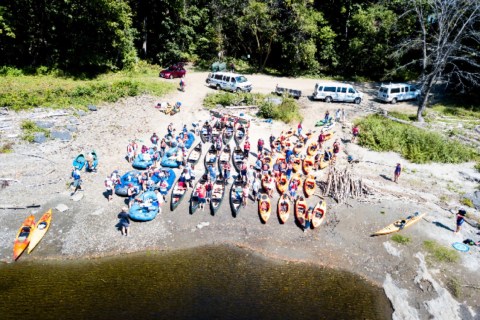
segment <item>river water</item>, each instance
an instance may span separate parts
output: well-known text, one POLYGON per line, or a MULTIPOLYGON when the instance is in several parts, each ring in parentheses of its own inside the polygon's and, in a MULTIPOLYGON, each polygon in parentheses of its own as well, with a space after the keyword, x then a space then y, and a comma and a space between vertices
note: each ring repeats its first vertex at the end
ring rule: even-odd
POLYGON ((252 252, 229 247, 220 246, 198 248, 167 253, 151 252, 124 255, 108 258, 67 261, 22 261, 0 266, 0 319, 232 319, 391 319, 392 308, 383 290, 350 273, 327 269, 305 264, 266 259, 252 252))

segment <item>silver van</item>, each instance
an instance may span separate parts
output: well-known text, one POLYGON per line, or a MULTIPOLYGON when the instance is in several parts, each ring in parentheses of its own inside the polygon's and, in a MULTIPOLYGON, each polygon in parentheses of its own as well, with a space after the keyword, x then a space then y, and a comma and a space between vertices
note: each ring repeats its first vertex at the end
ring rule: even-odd
POLYGON ((336 82, 320 82, 316 83, 312 97, 314 99, 323 100, 328 103, 333 101, 346 102, 353 102, 357 104, 361 103, 363 97, 363 93, 355 89, 352 85, 344 83, 336 82))
POLYGON ((252 85, 245 76, 239 74, 228 72, 216 72, 214 73, 210 73, 207 78, 206 82, 209 86, 217 89, 218 90, 222 89, 234 92, 250 92, 252 89, 252 85))
POLYGON ((420 90, 416 89, 416 87, 412 85, 403 83, 391 83, 389 84, 381 84, 381 85, 377 93, 377 99, 394 104, 398 101, 402 101, 416 99, 420 96, 420 90))

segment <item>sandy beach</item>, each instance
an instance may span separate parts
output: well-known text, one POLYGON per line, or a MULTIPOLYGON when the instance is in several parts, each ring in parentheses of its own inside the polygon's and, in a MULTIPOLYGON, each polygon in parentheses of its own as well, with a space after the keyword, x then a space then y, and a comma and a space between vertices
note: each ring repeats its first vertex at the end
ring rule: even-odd
MULTIPOLYGON (((480 315, 479 281, 480 247, 471 247, 469 252, 461 254, 461 262, 451 264, 431 262, 422 246, 424 240, 434 240, 447 247, 468 238, 480 241, 479 231, 465 223, 460 234, 454 234, 456 210, 460 208, 461 194, 470 194, 477 190, 480 177, 472 162, 459 165, 445 164, 412 164, 395 153, 381 153, 370 151, 350 142, 352 121, 378 107, 415 113, 416 107, 409 103, 386 105, 374 101, 374 90, 370 84, 358 86, 367 95, 361 105, 312 101, 306 96, 312 93, 315 83, 314 79, 281 78, 262 75, 249 75, 255 92, 270 93, 276 85, 302 90, 302 96, 299 101, 304 118, 303 129, 319 131, 314 125, 328 109, 332 115, 339 107, 347 111, 347 123, 335 127, 335 138, 342 139, 340 155, 336 167, 347 168, 374 191, 372 195, 340 205, 328 198, 327 222, 318 229, 305 233, 295 224, 293 214, 283 226, 275 213, 266 224, 261 224, 256 205, 252 200, 234 219, 226 197, 218 214, 213 217, 208 210, 188 214, 189 192, 176 210, 171 212, 167 203, 155 220, 144 223, 131 223, 131 237, 122 237, 116 226, 119 213, 125 199, 117 196, 109 203, 103 195, 105 177, 115 169, 123 173, 133 169, 125 159, 127 143, 134 138, 143 140, 147 146, 152 132, 164 137, 168 123, 172 122, 177 129, 209 119, 209 111, 202 107, 203 97, 216 91, 205 86, 206 73, 192 72, 187 75, 187 92, 174 92, 164 97, 141 96, 122 100, 116 103, 97 106, 98 110, 79 114, 73 110, 46 110, 42 109, 18 113, 6 111, 0 116, 14 128, 1 133, 2 142, 15 141, 14 152, 0 155, 0 178, 11 179, 8 186, 0 189, 0 242, 0 261, 11 263, 13 241, 18 228, 30 212, 38 219, 47 209, 66 204, 67 211, 53 210, 53 222, 50 230, 32 254, 22 256, 19 260, 72 259, 83 257, 96 257, 148 250, 173 250, 207 245, 224 244, 250 249, 272 258, 311 263, 353 272, 384 288, 395 310, 393 319, 477 319, 480 315), (20 123, 23 118, 52 122, 55 129, 74 124, 73 137, 69 142, 52 139, 40 144, 30 144, 20 140, 20 123), (78 153, 97 150, 100 161, 98 173, 82 173, 85 190, 72 197, 69 189, 72 160, 78 153), (402 231, 402 235, 411 237, 410 245, 399 245, 386 236, 371 238, 371 233, 415 211, 427 212, 427 216, 417 224, 402 231), (163 101, 174 103, 181 100, 183 107, 179 114, 168 116, 158 111, 154 106, 163 101), (461 299, 455 299, 447 289, 448 280, 453 277, 459 281, 462 290, 461 299), (398 184, 391 181, 397 161, 405 167, 398 184), (347 164, 347 152, 362 161, 353 165, 347 164), (29 205, 41 205, 30 209, 7 209, 3 207, 25 207, 29 205)), ((296 125, 278 122, 266 123, 252 116, 250 135, 253 152, 260 137, 267 141, 269 137, 296 125)), ((318 182, 326 180, 327 170, 314 173, 318 182)), ((196 165, 197 178, 204 171, 203 164, 196 165)), ((307 201, 313 205, 319 198, 314 196, 307 201)), ((272 203, 276 205, 279 194, 275 193, 272 203)), ((209 145, 203 145, 203 156, 209 145)), ((469 212, 478 215, 476 211, 469 208, 469 212)))

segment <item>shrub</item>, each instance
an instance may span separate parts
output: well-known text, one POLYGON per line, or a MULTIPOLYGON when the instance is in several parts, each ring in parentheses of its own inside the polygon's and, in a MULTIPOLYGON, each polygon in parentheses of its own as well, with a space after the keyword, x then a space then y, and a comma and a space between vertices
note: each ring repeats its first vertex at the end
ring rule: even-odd
POLYGON ((474 167, 475 167, 475 168, 479 173, 480 171, 480 161, 477 161, 474 167))
POLYGON ((376 151, 392 151, 397 152, 407 159, 415 163, 427 163, 431 162, 448 163, 459 163, 479 159, 479 155, 475 149, 464 145, 458 142, 449 141, 440 134, 428 131, 405 124, 399 123, 386 118, 380 115, 370 115, 357 122, 361 129, 359 139, 359 143, 376 151))
POLYGON ((391 237, 391 240, 399 244, 405 245, 409 243, 412 240, 409 237, 403 236, 399 234, 396 234, 391 237))
POLYGON ((474 208, 475 207, 472 200, 468 198, 462 198, 460 202, 464 205, 470 207, 470 208, 474 208))
POLYGON ((461 284, 458 278, 454 277, 450 277, 447 279, 446 286, 448 290, 454 297, 459 298, 461 294, 461 284))
POLYGON ((2 153, 6 154, 4 153, 11 153, 13 150, 13 143, 11 142, 7 143, 6 143, 0 146, 0 154, 2 153))
POLYGON ((23 134, 22 139, 30 143, 34 141, 35 132, 36 133, 43 132, 47 138, 48 137, 50 136, 50 132, 46 129, 39 127, 35 124, 35 122, 28 120, 26 120, 21 123, 21 128, 23 132, 23 134))
POLYGON ((440 245, 435 241, 433 240, 426 240, 423 244, 428 253, 433 257, 433 259, 439 262, 446 262, 453 263, 459 261, 460 257, 457 251, 454 250, 440 245))

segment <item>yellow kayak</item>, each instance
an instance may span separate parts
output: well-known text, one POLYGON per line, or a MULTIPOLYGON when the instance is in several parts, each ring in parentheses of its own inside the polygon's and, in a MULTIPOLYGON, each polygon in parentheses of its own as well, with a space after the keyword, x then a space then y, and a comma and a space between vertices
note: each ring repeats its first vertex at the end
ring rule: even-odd
POLYGON ((408 218, 398 220, 394 222, 386 227, 378 231, 371 235, 374 236, 383 235, 392 233, 397 232, 403 229, 412 225, 417 222, 421 219, 426 215, 426 213, 422 213, 416 212, 414 214, 407 217, 408 218))
POLYGON ((31 252, 42 239, 46 233, 49 228, 51 223, 52 213, 51 209, 45 213, 37 223, 37 225, 31 237, 30 242, 28 246, 28 255, 31 252))

